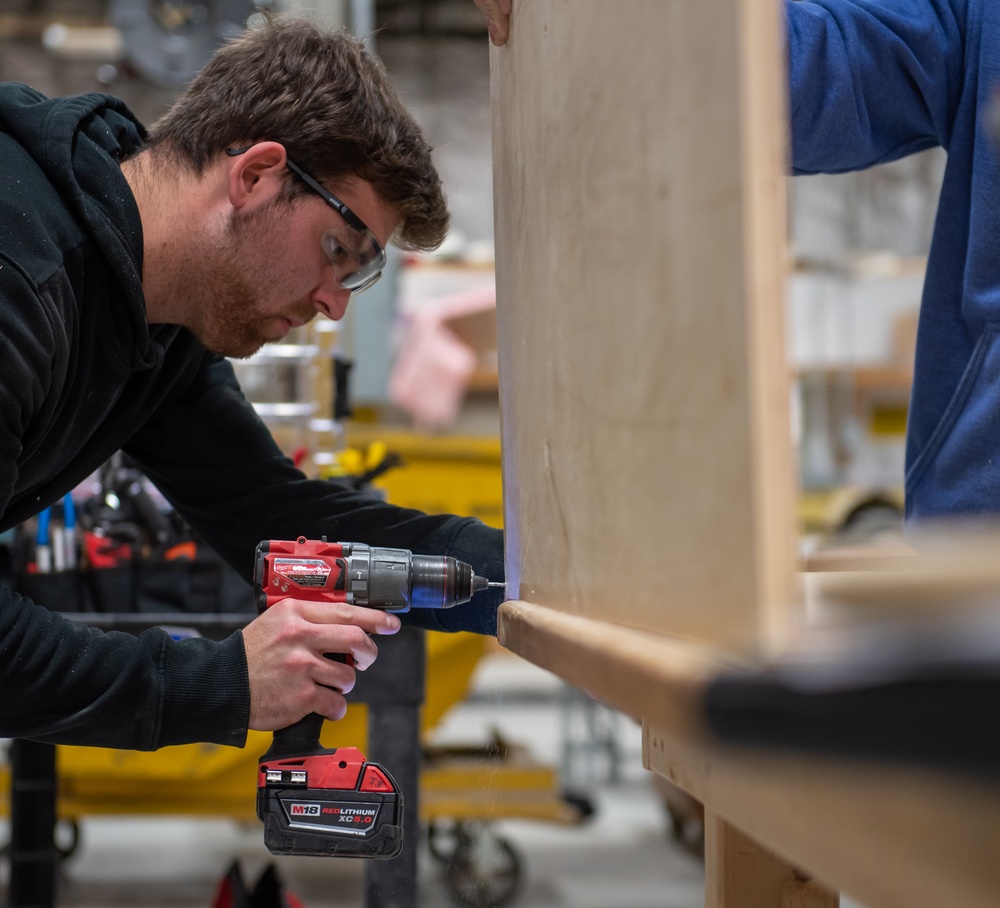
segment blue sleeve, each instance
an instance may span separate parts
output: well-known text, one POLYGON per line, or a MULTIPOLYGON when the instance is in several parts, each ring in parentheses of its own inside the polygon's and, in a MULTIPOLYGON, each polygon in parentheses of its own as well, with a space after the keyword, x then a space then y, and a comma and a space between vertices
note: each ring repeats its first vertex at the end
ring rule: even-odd
POLYGON ((948 146, 954 112, 960 95, 964 71, 964 38, 967 0, 786 0, 791 101, 792 167, 795 173, 840 172, 864 168, 938 145, 948 146))

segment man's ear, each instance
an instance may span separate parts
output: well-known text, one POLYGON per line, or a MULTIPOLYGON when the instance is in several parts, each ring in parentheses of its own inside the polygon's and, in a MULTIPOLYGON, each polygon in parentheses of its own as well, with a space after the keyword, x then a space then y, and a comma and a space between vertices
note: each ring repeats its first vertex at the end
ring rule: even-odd
POLYGON ((250 211, 274 198, 281 190, 286 178, 286 154, 283 144, 268 141, 254 144, 241 154, 229 157, 230 164, 227 185, 229 200, 234 209, 250 211))

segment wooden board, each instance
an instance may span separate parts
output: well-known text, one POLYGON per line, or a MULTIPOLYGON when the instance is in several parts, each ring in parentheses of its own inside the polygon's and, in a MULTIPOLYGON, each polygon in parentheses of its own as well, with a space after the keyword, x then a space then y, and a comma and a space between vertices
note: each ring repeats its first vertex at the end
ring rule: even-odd
POLYGON ((751 651, 781 641, 794 594, 795 496, 788 414, 789 387, 783 325, 785 260, 783 63, 778 4, 772 0, 615 0, 536 0, 515 5, 508 45, 491 50, 500 387, 502 409, 508 590, 513 597, 583 616, 710 641, 738 651, 751 651))
POLYGON ((705 816, 706 908, 818 908, 839 908, 838 895, 810 878, 713 813, 708 810, 705 816))
POLYGON ((537 665, 555 673, 598 700, 636 718, 652 721, 682 737, 703 740, 708 733, 700 701, 707 681, 724 668, 737 667, 716 652, 698 644, 574 615, 525 602, 508 601, 500 608, 498 638, 503 645, 537 665))
MULTIPOLYGON (((703 802, 708 812, 720 815, 792 865, 803 868, 821 882, 875 908, 940 908, 945 905, 960 905, 964 908, 993 908, 1000 903, 1000 864, 996 859, 1000 805, 1000 787, 995 782, 897 766, 774 753, 743 752, 683 739, 650 723, 644 724, 644 764, 703 802)), ((726 884, 707 866, 708 888, 726 884)), ((755 905, 750 899, 730 905, 755 905)))

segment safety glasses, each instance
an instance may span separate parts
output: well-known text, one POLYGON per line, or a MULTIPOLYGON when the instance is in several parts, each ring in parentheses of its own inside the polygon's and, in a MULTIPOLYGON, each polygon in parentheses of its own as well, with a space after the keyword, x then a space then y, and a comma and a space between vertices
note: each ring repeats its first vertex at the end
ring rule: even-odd
MULTIPOLYGON (((338 213, 343 223, 324 232, 321 238, 322 247, 333 267, 338 285, 356 294, 361 293, 378 281, 386 264, 387 258, 386 251, 363 221, 343 202, 327 190, 315 179, 286 157, 286 166, 313 191, 338 213)), ((234 156, 245 153, 250 146, 226 150, 227 154, 234 156)))

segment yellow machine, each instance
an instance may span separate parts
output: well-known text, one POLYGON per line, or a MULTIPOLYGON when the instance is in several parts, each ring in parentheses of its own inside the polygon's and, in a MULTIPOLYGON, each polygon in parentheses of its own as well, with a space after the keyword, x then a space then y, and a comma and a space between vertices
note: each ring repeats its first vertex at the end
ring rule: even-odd
POLYGON ((492 437, 436 437, 407 432, 387 432, 352 425, 348 436, 349 448, 337 458, 342 472, 355 475, 376 468, 387 456, 400 466, 380 474, 371 484, 395 504, 432 513, 450 513, 476 517, 491 526, 501 527, 503 518, 501 451, 499 439, 492 437))

